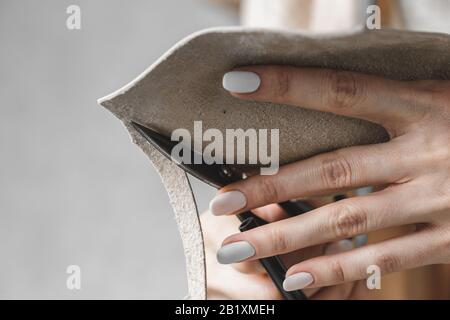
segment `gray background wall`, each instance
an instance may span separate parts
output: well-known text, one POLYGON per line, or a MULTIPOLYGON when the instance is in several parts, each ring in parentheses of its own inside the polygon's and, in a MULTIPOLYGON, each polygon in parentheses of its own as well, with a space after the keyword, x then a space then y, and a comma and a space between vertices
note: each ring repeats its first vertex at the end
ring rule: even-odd
MULTIPOLYGON (((187 291, 182 248, 166 193, 156 173, 143 153, 131 143, 127 133, 118 120, 96 104, 96 99, 115 90, 138 75, 176 42, 190 33, 206 27, 237 24, 238 18, 234 12, 201 0, 42 0, 0 0, 0 298, 101 298, 181 298, 187 291), (71 4, 80 5, 82 14, 82 30, 70 32, 66 27, 66 8, 71 4), (82 289, 71 291, 66 288, 66 267, 73 263, 82 268, 82 289)), ((200 198, 200 208, 204 209, 214 191, 195 182, 194 186, 200 198)))

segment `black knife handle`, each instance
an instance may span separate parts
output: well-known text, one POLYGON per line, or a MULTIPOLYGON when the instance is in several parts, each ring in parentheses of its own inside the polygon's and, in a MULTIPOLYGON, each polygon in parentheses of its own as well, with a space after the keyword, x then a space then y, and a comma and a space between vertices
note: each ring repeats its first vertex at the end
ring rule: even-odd
POLYGON ((313 207, 307 203, 303 201, 299 200, 297 201, 293 200, 295 201, 287 201, 278 203, 290 217, 296 216, 307 212, 313 209, 313 207))

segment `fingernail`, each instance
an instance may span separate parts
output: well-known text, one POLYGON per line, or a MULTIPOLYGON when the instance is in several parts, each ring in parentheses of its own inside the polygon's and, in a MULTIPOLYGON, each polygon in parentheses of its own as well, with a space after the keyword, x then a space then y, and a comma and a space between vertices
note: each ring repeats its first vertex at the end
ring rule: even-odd
POLYGON ((215 196, 211 201, 209 205, 210 212, 215 215, 223 215, 235 212, 236 211, 245 207, 247 202, 245 196, 242 192, 238 191, 228 191, 230 192, 221 193, 215 196))
POLYGON ((253 246, 249 242, 245 241, 238 241, 226 245, 219 249, 217 253, 217 259, 219 263, 223 264, 227 264, 239 262, 251 257, 255 255, 256 252, 253 246))
POLYGON ((228 91, 238 93, 250 93, 255 91, 259 88, 261 81, 259 75, 253 72, 245 71, 232 71, 226 73, 223 77, 222 83, 224 88, 228 91))
POLYGON ((313 283, 314 279, 310 273, 303 272, 299 272, 301 273, 294 274, 286 278, 283 283, 283 288, 285 291, 289 291, 298 290, 302 289, 313 283))
POLYGON ((362 234, 358 235, 354 238, 355 244, 356 247, 360 247, 366 245, 368 241, 368 237, 367 234, 362 234))
POLYGON ((342 252, 348 251, 354 248, 354 245, 352 241, 347 239, 343 240, 341 240, 337 242, 329 244, 326 249, 325 252, 326 255, 329 255, 342 252))

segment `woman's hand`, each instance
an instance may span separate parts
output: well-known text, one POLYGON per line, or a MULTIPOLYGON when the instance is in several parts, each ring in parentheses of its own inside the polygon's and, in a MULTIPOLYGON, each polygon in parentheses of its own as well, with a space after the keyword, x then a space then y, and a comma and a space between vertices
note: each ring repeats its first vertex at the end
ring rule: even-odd
MULTIPOLYGON (((261 265, 258 261, 248 261, 227 265, 219 264, 216 258, 216 253, 224 238, 238 231, 240 221, 233 216, 227 216, 220 219, 212 216, 210 212, 206 212, 201 216, 204 233, 207 269, 208 299, 282 299, 281 295, 261 265)), ((303 290, 309 299, 344 299, 360 297, 364 292, 363 282, 354 282, 341 285, 318 289, 319 288, 303 290)), ((348 251, 354 247, 351 240, 343 240, 326 246, 320 245, 290 253, 281 257, 288 267, 302 260, 321 255, 348 251)), ((277 205, 270 205, 253 211, 254 213, 270 222, 287 218, 285 212, 277 205)))
POLYGON ((210 203, 212 214, 228 215, 286 200, 323 194, 365 186, 387 186, 384 190, 367 195, 351 198, 323 206, 303 215, 281 220, 252 230, 227 237, 218 253, 222 260, 231 263, 235 260, 251 260, 285 253, 385 228, 404 225, 415 225, 415 231, 409 234, 342 253, 317 257, 293 265, 288 271, 284 286, 289 290, 321 287, 345 283, 366 278, 368 266, 377 265, 383 274, 431 264, 450 263, 450 81, 396 81, 350 72, 277 66, 258 66, 239 69, 255 74, 231 72, 224 77, 224 87, 237 98, 288 104, 368 120, 382 125, 390 135, 391 141, 381 144, 351 147, 320 155, 281 167, 277 175, 269 176, 256 176, 224 187, 210 203), (239 250, 232 252, 229 245, 239 241, 239 250))

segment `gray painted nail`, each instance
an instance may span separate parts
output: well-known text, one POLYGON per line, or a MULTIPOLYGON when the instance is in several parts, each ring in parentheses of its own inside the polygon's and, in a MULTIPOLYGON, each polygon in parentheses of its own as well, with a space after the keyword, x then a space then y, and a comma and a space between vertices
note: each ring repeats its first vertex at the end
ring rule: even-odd
POLYGON ((228 91, 238 93, 250 93, 255 91, 259 88, 261 81, 259 75, 253 72, 245 71, 232 71, 226 73, 223 77, 222 83, 224 88, 228 91))
POLYGON ((227 264, 239 262, 251 257, 255 255, 256 252, 253 246, 249 242, 245 241, 238 241, 226 245, 219 249, 217 253, 217 259, 219 263, 223 264, 227 264))
POLYGON ((314 280, 311 274, 309 273, 304 272, 300 272, 292 275, 286 278, 283 283, 283 288, 286 292, 287 291, 299 290, 304 288, 311 284, 314 280))
POLYGON ((245 207, 247 202, 245 196, 242 192, 234 190, 236 191, 231 191, 218 194, 212 199, 209 205, 210 212, 215 215, 223 215, 232 213, 236 211, 245 207))

